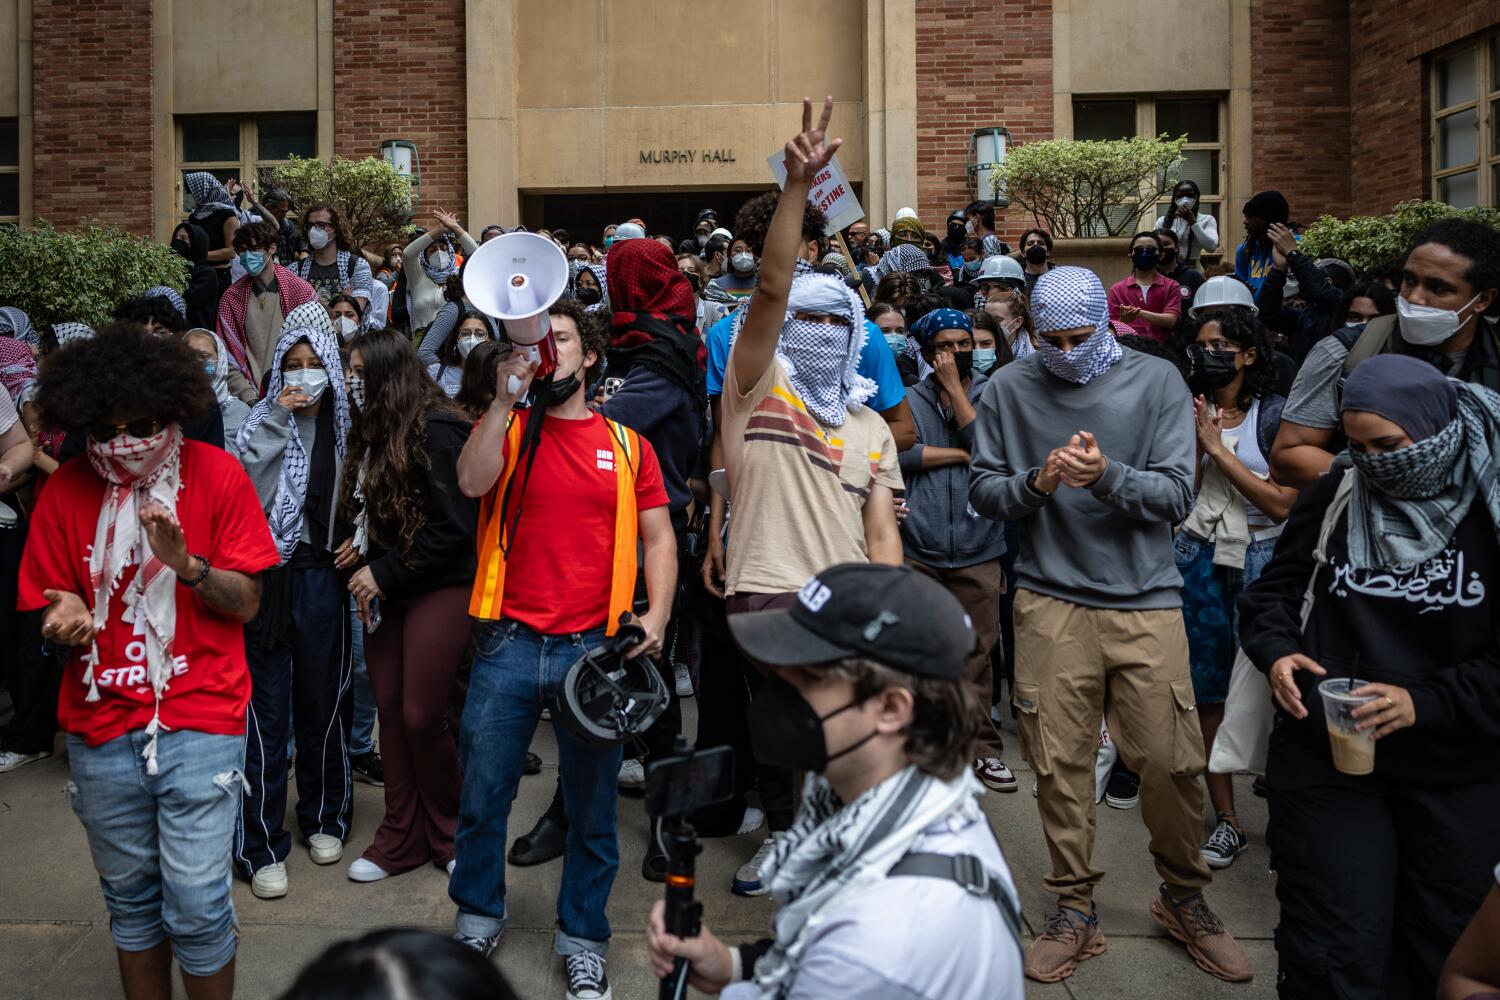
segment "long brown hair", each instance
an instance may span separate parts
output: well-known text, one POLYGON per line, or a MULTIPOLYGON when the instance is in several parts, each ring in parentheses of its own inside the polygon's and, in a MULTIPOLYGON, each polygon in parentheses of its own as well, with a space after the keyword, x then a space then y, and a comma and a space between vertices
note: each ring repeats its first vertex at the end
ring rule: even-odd
POLYGON ((350 353, 359 352, 364 368, 365 404, 354 408, 344 472, 341 502, 345 517, 352 520, 359 506, 353 494, 357 485, 361 494, 370 538, 383 546, 408 550, 424 521, 430 486, 431 467, 425 442, 428 417, 440 412, 461 420, 468 419, 427 374, 410 341, 392 330, 363 333, 350 344, 350 353))

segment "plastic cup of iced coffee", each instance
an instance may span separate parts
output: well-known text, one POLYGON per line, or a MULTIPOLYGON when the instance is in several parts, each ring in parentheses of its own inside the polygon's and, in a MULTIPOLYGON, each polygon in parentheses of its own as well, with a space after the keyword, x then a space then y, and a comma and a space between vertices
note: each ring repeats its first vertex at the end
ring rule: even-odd
POLYGON ((1322 698, 1334 765, 1338 771, 1351 775, 1366 775, 1373 772, 1375 757, 1375 726, 1358 732, 1355 728, 1357 722, 1352 713, 1361 706, 1376 700, 1376 695, 1355 696, 1350 692, 1363 686, 1366 682, 1350 678, 1332 678, 1319 683, 1318 690, 1322 698))

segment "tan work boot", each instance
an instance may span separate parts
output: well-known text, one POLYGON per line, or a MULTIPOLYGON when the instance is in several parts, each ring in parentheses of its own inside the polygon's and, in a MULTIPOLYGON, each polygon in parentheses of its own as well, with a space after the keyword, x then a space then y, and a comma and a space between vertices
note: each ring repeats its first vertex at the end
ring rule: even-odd
POLYGON ((1061 908, 1048 917, 1044 932, 1034 939, 1028 951, 1024 968, 1026 977, 1039 982, 1056 982, 1070 976, 1081 961, 1104 953, 1108 947, 1095 919, 1091 919, 1076 910, 1061 908))
POLYGON ((1250 981, 1253 972, 1246 954, 1210 909, 1201 892, 1179 902, 1172 901, 1164 885, 1150 905, 1150 914, 1155 921, 1186 947, 1197 966, 1219 979, 1231 982, 1250 981))

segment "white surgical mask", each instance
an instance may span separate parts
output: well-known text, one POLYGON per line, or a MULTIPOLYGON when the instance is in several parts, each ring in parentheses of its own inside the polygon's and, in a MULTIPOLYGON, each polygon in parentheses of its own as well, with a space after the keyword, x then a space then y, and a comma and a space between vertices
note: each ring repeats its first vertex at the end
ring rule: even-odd
POLYGON ((975 232, 975 225, 972 219, 965 222, 965 232, 971 235, 975 232))
POLYGON ((454 258, 452 254, 444 249, 433 253, 430 259, 432 268, 437 271, 442 271, 451 267, 454 262, 454 258))
POLYGON ((747 273, 753 270, 755 265, 755 260, 752 254, 746 252, 742 252, 731 256, 731 265, 736 272, 747 273))
POLYGON ((459 336, 457 343, 457 350, 461 357, 467 358, 474 347, 488 339, 485 334, 464 334, 459 336))
POLYGON ((362 377, 355 375, 350 375, 347 379, 348 394, 351 402, 357 407, 363 408, 365 403, 365 381, 362 377))
POLYGON ((696 237, 697 245, 701 248, 706 246, 709 238, 708 234, 698 234, 696 237))
POLYGON ((353 336, 359 329, 358 322, 353 318, 346 315, 340 315, 336 321, 338 332, 343 340, 347 340, 353 336))
POLYGON ((311 228, 308 233, 308 241, 310 246, 315 250, 320 250, 327 246, 332 238, 328 233, 319 228, 311 228))
POLYGON ((1179 209, 1187 210, 1192 208, 1194 204, 1194 199, 1188 196, 1184 196, 1176 199, 1175 204, 1179 209))
POLYGON ((1398 296, 1396 305, 1401 335, 1406 342, 1418 346, 1435 346, 1452 337, 1464 323, 1461 314, 1480 297, 1476 295, 1457 311, 1410 303, 1404 296, 1398 296))
POLYGON ((284 381, 286 385, 300 387, 312 402, 316 402, 322 394, 329 382, 328 374, 325 369, 310 368, 306 369, 296 369, 284 373, 284 381))

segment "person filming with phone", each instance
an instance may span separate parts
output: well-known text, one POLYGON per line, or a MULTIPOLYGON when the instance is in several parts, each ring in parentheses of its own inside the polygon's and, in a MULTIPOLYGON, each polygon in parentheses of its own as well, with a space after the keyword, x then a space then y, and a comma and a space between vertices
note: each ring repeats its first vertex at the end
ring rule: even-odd
POLYGON ((806 772, 801 811, 791 830, 777 841, 764 873, 780 906, 769 938, 732 947, 704 927, 687 939, 667 933, 664 902, 654 904, 646 932, 653 972, 666 979, 679 958, 688 961, 691 986, 727 997, 823 998, 835 996, 959 1000, 1019 1000, 1023 995, 1019 905, 1008 866, 977 799, 985 792, 969 768, 981 710, 963 672, 976 637, 960 604, 943 586, 905 567, 847 562, 828 568, 807 582, 790 607, 731 616, 730 629, 748 656, 771 667, 772 674, 750 705, 749 725, 756 752, 781 766, 806 772), (921 919, 891 919, 892 914, 921 915, 921 919))

